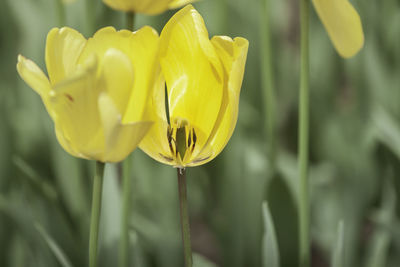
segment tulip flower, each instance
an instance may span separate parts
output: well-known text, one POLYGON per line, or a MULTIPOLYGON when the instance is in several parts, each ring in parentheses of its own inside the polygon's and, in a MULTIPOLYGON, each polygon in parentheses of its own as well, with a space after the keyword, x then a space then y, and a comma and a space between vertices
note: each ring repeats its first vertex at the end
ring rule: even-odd
POLYGON ((196 1, 194 0, 103 0, 103 2, 112 8, 118 10, 128 12, 141 13, 149 15, 156 15, 164 12, 169 9, 175 9, 183 6, 187 4, 196 1))
POLYGON ((192 6, 188 5, 175 14, 165 26, 160 36, 160 50, 159 54, 161 69, 167 86, 169 112, 166 111, 164 99, 165 95, 164 87, 160 87, 154 93, 149 110, 154 112, 150 118, 154 121, 154 125, 139 146, 143 151, 156 160, 166 164, 181 168, 200 165, 210 161, 218 155, 226 145, 234 130, 238 115, 239 97, 244 71, 248 47, 248 40, 239 37, 234 39, 224 36, 215 36, 210 40, 202 17, 192 6))
POLYGON ((342 57, 347 58, 354 56, 363 46, 364 42, 364 38, 362 26, 360 18, 357 12, 348 0, 313 0, 313 3, 319 17, 324 25, 327 32, 336 50, 342 57))
POLYGON ((111 27, 102 28, 91 38, 87 40, 78 32, 70 28, 66 27, 60 29, 54 28, 48 33, 46 45, 45 58, 49 79, 34 62, 19 55, 17 69, 22 79, 40 95, 49 114, 54 122, 56 135, 59 142, 64 149, 73 156, 104 162, 117 162, 122 160, 133 151, 151 126, 153 122, 144 120, 144 110, 146 101, 154 83, 156 58, 159 38, 157 33, 150 27, 145 27, 133 33, 126 30, 117 31, 111 27))

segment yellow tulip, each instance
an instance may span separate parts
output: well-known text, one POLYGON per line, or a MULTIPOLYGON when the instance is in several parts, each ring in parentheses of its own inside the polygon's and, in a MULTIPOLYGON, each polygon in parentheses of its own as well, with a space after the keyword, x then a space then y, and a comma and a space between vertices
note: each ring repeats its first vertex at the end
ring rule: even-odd
POLYGON ((196 1, 197 0, 103 0, 103 2, 112 8, 118 10, 129 12, 141 13, 149 15, 156 15, 164 12, 169 9, 175 9, 183 6, 189 3, 196 1))
POLYGON ((48 34, 46 44, 45 58, 49 79, 36 64, 20 55, 18 59, 17 69, 22 79, 40 95, 50 116, 54 122, 56 135, 61 146, 70 154, 77 157, 96 160, 103 162, 117 162, 122 160, 133 151, 151 126, 152 122, 143 120, 145 104, 154 84, 153 80, 156 76, 157 56, 159 37, 155 30, 150 27, 145 27, 133 33, 126 30, 117 31, 111 27, 107 27, 100 30, 91 38, 87 40, 78 32, 70 28, 66 27, 61 29, 53 28, 48 34))
POLYGON ((233 40, 229 37, 223 36, 215 36, 210 40, 202 17, 192 6, 188 5, 175 14, 165 26, 160 36, 160 50, 159 54, 162 73, 165 80, 154 92, 149 105, 150 118, 154 121, 154 125, 139 146, 146 153, 153 158, 163 163, 177 167, 183 167, 200 165, 210 161, 218 155, 226 145, 232 134, 235 127, 238 115, 239 96, 243 77, 248 47, 248 40, 238 37, 233 40), (165 104, 165 83, 168 93, 169 118, 167 118, 165 104))
POLYGON ((362 26, 360 18, 357 12, 348 0, 313 0, 313 3, 319 17, 324 25, 335 48, 342 57, 347 58, 354 56, 363 46, 364 42, 364 38, 362 26))

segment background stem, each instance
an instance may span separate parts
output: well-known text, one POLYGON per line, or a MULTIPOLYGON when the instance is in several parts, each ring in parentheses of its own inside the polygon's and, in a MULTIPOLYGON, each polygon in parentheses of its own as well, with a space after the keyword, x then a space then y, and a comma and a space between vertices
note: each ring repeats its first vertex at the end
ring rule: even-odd
POLYGON ((131 174, 132 156, 128 156, 123 163, 123 184, 122 188, 123 192, 123 205, 122 209, 121 230, 120 244, 119 257, 119 267, 125 267, 129 266, 129 259, 128 255, 129 247, 129 222, 131 206, 131 184, 132 179, 131 174))
POLYGON ((267 136, 268 148, 268 159, 270 164, 271 174, 273 176, 276 170, 276 121, 275 117, 276 101, 276 96, 274 84, 274 78, 272 65, 270 19, 270 5, 269 0, 260 0, 261 6, 261 22, 260 26, 261 46, 261 54, 262 58, 261 62, 262 78, 263 96, 266 122, 264 123, 265 127, 265 132, 267 136))
POLYGON ((89 267, 97 267, 97 258, 98 240, 99 226, 101 211, 102 192, 104 171, 105 164, 101 162, 96 162, 96 167, 93 184, 92 204, 91 219, 90 229, 89 248, 89 267))
POLYGON ((127 12, 126 15, 126 25, 128 30, 134 31, 134 25, 135 17, 135 13, 133 12, 127 12))
MULTIPOLYGON (((129 223, 131 207, 131 190, 132 178, 131 174, 132 160, 132 154, 124 160, 122 168, 123 178, 122 192, 123 196, 123 202, 121 224, 121 231, 119 253, 119 267, 125 267, 129 266, 129 223)), ((126 23, 127 29, 134 31, 134 22, 135 14, 132 12, 126 12, 126 23)))
POLYGON ((192 267, 192 252, 191 247, 190 230, 188 210, 187 200, 186 179, 186 172, 184 168, 177 168, 178 186, 179 191, 180 213, 182 232, 182 237, 184 250, 185 264, 186 267, 192 267))
POLYGON ((63 2, 63 0, 56 0, 57 9, 58 25, 60 27, 66 26, 66 19, 65 6, 63 2))
POLYGON ((96 0, 85 0, 85 6, 87 26, 87 34, 88 36, 92 36, 94 33, 95 29, 96 9, 96 0))
POLYGON ((309 210, 308 165, 309 119, 309 0, 300 0, 301 45, 301 58, 300 81, 299 110, 299 175, 300 179, 299 198, 299 221, 300 263, 300 267, 306 267, 310 266, 310 255, 309 210))

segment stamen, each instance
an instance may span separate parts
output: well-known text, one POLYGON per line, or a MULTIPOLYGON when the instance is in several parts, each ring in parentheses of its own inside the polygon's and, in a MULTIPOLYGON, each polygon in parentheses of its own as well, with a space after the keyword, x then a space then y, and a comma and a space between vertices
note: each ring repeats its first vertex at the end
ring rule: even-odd
MULTIPOLYGON (((171 118, 171 125, 168 126, 167 131, 167 138, 171 154, 170 158, 174 159, 177 162, 183 161, 185 158, 190 160, 190 156, 193 152, 196 144, 197 138, 195 131, 189 124, 186 119, 178 118, 171 118), (190 153, 190 155, 186 155, 186 153, 190 153), (177 159, 180 155, 180 160, 177 159)), ((169 157, 162 155, 167 161, 169 157)), ((180 163, 184 165, 187 163, 186 162, 180 163)))

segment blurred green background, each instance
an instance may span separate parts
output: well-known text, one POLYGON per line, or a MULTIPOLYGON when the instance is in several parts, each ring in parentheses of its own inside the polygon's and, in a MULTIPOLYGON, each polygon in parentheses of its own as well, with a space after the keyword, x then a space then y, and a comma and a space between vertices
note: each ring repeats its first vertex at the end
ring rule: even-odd
MULTIPOLYGON (((400 223, 399 219, 400 161, 400 0, 352 0, 362 19, 365 36, 365 46, 359 54, 350 60, 342 60, 334 50, 315 12, 311 8, 310 43, 311 72, 310 167, 312 257, 313 267, 328 267, 336 239, 339 220, 344 222, 344 244, 345 266, 388 267, 400 266, 400 223)), ((260 27, 264 13, 261 0, 204 0, 194 5, 204 17, 210 35, 242 36, 249 40, 250 46, 241 96, 239 119, 234 135, 221 155, 205 166, 187 169, 188 193, 193 248, 200 266, 256 267, 262 266, 262 238, 264 231, 261 209, 263 199, 268 200, 276 230, 282 267, 297 266, 298 255, 297 220, 297 105, 299 77, 299 25, 297 0, 270 0, 273 67, 276 93, 277 149, 277 172, 272 176, 267 155, 268 141, 266 137, 266 106, 262 85, 260 27)), ((91 185, 94 163, 74 158, 65 153, 56 141, 52 123, 38 95, 18 77, 15 66, 19 53, 33 60, 44 70, 44 51, 47 32, 58 23, 55 0, 0 0, 0 266, 14 267, 45 266, 86 266, 91 196, 91 185)), ((176 173, 175 169, 155 162, 137 149, 133 154, 132 211, 130 226, 131 267, 183 267, 176 173)), ((101 266, 116 266, 120 231, 121 185, 116 164, 106 166, 99 252, 101 266)), ((100 0, 95 2, 96 27, 112 25, 119 29, 125 26, 124 14, 108 9, 100 0)), ((86 26, 84 0, 78 0, 67 6, 67 24, 90 36, 86 26)), ((136 28, 148 24, 160 31, 165 23, 175 12, 171 11, 156 17, 137 15, 136 28)))

